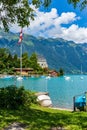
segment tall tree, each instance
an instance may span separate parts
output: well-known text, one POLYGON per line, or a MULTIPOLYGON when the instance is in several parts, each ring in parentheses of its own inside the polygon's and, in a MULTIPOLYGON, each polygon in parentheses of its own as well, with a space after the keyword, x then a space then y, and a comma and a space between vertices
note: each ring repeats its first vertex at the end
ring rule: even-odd
POLYGON ((24 54, 23 52, 22 59, 23 63, 22 61, 22 67, 27 68, 29 67, 29 57, 27 52, 25 52, 24 54))
POLYGON ((0 24, 2 24, 5 30, 5 31, 9 31, 9 25, 16 22, 18 23, 18 25, 22 27, 27 26, 31 23, 30 22, 31 19, 34 20, 34 11, 32 7, 31 5, 30 7, 31 4, 35 6, 35 8, 40 7, 42 4, 44 7, 48 7, 48 6, 51 2, 51 0, 0 0, 0 24))
POLYGON ((14 68, 20 67, 20 59, 19 59, 17 54, 15 54, 13 58, 13 67, 16 67, 14 68))
POLYGON ((37 57, 36 53, 33 53, 30 58, 30 67, 34 69, 34 70, 38 70, 40 67, 38 63, 37 62, 37 57))
POLYGON ((59 75, 62 76, 64 75, 64 71, 61 67, 59 70, 59 75))
POLYGON ((13 61, 12 63, 13 59, 11 53, 9 53, 7 59, 6 65, 8 69, 12 67, 13 65, 13 61))
POLYGON ((9 52, 9 50, 5 48, 0 48, 0 71, 4 68, 6 67, 7 59, 9 52))

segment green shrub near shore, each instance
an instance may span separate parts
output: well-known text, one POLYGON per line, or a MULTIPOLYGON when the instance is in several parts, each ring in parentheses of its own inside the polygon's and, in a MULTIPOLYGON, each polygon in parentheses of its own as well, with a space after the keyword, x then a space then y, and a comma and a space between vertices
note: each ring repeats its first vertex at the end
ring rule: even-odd
POLYGON ((13 109, 17 109, 21 107, 25 107, 28 106, 29 107, 31 103, 35 103, 36 101, 36 96, 34 95, 35 94, 29 91, 26 91, 23 86, 19 87, 19 88, 14 85, 9 85, 11 86, 8 86, 4 88, 0 88, 0 108, 13 109))

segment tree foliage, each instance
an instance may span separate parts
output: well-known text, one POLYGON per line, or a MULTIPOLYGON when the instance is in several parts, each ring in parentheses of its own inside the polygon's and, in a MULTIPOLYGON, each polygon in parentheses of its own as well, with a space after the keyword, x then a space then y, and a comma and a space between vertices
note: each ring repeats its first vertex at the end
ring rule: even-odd
POLYGON ((17 109, 21 107, 25 107, 28 106, 29 107, 31 103, 36 103, 36 96, 34 95, 35 94, 29 91, 26 91, 23 86, 22 86, 18 88, 14 85, 10 85, 12 86, 8 86, 4 88, 5 87, 1 88, 0 89, 0 108, 9 109, 17 109))
MULTIPOLYGON (((11 26, 11 24, 17 23, 19 26, 23 28, 23 27, 28 26, 29 26, 30 22, 30 20, 34 20, 35 12, 32 6, 30 5, 34 5, 35 7, 36 8, 41 6, 48 7, 50 4, 52 0, 0 0, 0 24, 4 27, 5 31, 9 31, 9 26, 11 26)), ((67 3, 73 4, 74 7, 77 7, 78 4, 82 10, 83 9, 87 6, 87 0, 66 0, 69 2, 67 3)))
POLYGON ((34 52, 30 58, 31 68, 34 68, 32 69, 37 70, 37 66, 39 66, 35 63, 37 63, 37 57, 35 53, 34 52))
POLYGON ((29 63, 29 57, 27 52, 26 52, 22 55, 22 59, 23 63, 22 61, 22 67, 28 68, 30 64, 29 63))
POLYGON ((5 30, 5 31, 9 31, 9 26, 14 23, 17 22, 19 26, 23 27, 22 28, 26 26, 29 26, 31 18, 33 21, 34 19, 34 11, 32 7, 31 5, 30 7, 31 4, 35 6, 35 8, 40 7, 40 5, 43 5, 44 7, 48 7, 48 6, 51 2, 51 0, 0 0, 0 24, 2 24, 5 30))
POLYGON ((69 0, 68 1, 71 5, 72 3, 75 8, 76 8, 77 6, 78 4, 81 10, 85 8, 87 5, 87 0, 69 0))
POLYGON ((59 75, 62 76, 64 75, 64 71, 61 67, 59 70, 59 75))
MULTIPOLYGON (((14 68, 20 68, 20 58, 15 54, 16 55, 12 56, 8 49, 4 48, 0 48, 0 73, 1 73, 5 72, 10 74, 14 72, 11 70, 14 70, 14 68)), ((37 57, 36 53, 31 53, 33 54, 29 57, 27 52, 26 52, 22 54, 22 67, 25 68, 32 68, 36 71, 42 70, 42 69, 38 63, 37 62, 37 57)))

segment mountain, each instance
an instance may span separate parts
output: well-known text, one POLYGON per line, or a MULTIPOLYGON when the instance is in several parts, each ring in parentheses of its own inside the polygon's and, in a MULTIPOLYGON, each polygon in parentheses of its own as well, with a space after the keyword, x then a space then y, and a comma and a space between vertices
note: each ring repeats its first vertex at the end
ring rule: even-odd
MULTIPOLYGON (((41 37, 36 38, 36 37, 25 34, 23 36, 22 46, 23 44, 23 53, 26 52, 28 52, 29 56, 34 52, 43 56, 46 58, 49 68, 59 70, 61 68, 63 69, 65 73, 80 73, 81 67, 82 65, 82 71, 85 73, 87 73, 87 45, 86 43, 82 44, 77 44, 71 41, 68 41, 58 38, 55 39, 51 38, 46 39, 41 37)), ((20 55, 20 46, 18 44, 19 34, 15 34, 10 32, 9 33, 3 32, 5 31, 0 30, 0 48, 4 48, 4 47, 9 49, 13 56, 16 52, 16 54, 20 55)))

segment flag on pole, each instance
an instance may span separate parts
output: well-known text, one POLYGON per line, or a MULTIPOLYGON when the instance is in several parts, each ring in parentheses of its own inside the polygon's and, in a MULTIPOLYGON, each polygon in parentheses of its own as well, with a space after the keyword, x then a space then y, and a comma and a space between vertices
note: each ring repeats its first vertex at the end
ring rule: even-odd
POLYGON ((23 37, 23 33, 21 28, 21 30, 19 39, 18 44, 21 44, 23 37))

